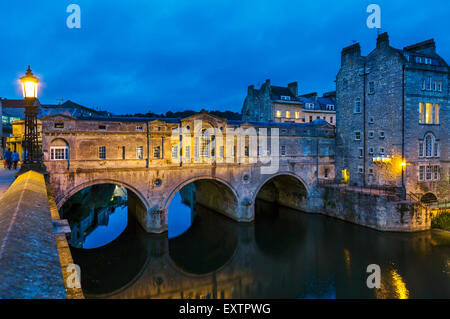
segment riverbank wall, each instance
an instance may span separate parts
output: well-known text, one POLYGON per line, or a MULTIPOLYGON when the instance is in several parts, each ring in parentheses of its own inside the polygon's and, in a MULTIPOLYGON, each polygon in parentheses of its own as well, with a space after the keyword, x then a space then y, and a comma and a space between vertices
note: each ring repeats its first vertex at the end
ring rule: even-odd
POLYGON ((334 187, 321 187, 321 194, 323 201, 323 206, 322 210, 323 214, 343 220, 364 226, 381 231, 404 232, 413 232, 427 230, 431 228, 431 212, 426 206, 416 202, 405 200, 401 200, 395 195, 389 194, 365 192, 361 190, 348 188, 334 187))

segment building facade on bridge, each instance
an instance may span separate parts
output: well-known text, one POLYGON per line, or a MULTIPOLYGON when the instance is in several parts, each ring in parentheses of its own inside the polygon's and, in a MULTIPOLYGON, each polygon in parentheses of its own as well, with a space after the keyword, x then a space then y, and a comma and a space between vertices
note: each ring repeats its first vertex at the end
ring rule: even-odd
POLYGON ((336 176, 348 183, 359 185, 389 185, 399 187, 405 186, 406 192, 414 194, 425 201, 436 199, 449 199, 450 158, 449 131, 449 68, 446 62, 437 54, 434 39, 399 49, 390 47, 388 33, 378 35, 376 48, 367 56, 362 56, 359 42, 342 50, 341 65, 336 81, 337 87, 337 101, 336 176))
POLYGON ((239 221, 251 221, 254 217, 254 203, 262 186, 274 179, 286 178, 272 182, 272 199, 282 201, 285 205, 306 211, 319 211, 320 197, 315 190, 319 179, 334 179, 334 146, 335 128, 322 120, 304 124, 288 123, 229 121, 204 112, 184 119, 159 119, 116 117, 76 117, 65 115, 53 115, 42 118, 44 162, 50 175, 50 180, 54 188, 57 203, 60 208, 68 198, 83 188, 100 183, 111 183, 124 186, 129 190, 129 204, 135 212, 140 224, 149 232, 161 232, 167 230, 167 210, 174 195, 186 185, 195 183, 197 202, 239 221), (286 184, 292 185, 291 189, 282 189, 286 184))
POLYGON ((335 126, 336 111, 335 92, 324 93, 323 97, 319 97, 314 93, 298 96, 298 82, 289 83, 288 87, 272 86, 269 79, 259 89, 255 89, 253 85, 249 86, 242 110, 242 119, 245 121, 262 121, 288 123, 310 123, 321 118, 330 124, 335 126))

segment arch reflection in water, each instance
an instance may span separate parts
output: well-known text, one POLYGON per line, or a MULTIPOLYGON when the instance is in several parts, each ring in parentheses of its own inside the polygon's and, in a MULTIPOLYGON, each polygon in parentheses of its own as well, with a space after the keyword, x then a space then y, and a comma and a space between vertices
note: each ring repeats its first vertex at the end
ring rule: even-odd
POLYGON ((111 184, 98 184, 86 188, 78 192, 65 202, 60 211, 62 217, 68 220, 72 232, 68 236, 68 240, 71 246, 79 248, 91 249, 105 245, 117 238, 123 232, 127 225, 128 215, 127 201, 128 202, 127 190, 123 187, 111 184))
POLYGON ((168 209, 168 234, 169 238, 174 238, 184 233, 191 225, 195 218, 196 214, 195 205, 201 205, 219 213, 231 217, 237 213, 237 199, 231 188, 218 180, 210 179, 198 179, 187 184, 181 187, 179 191, 174 195, 170 202, 168 209))

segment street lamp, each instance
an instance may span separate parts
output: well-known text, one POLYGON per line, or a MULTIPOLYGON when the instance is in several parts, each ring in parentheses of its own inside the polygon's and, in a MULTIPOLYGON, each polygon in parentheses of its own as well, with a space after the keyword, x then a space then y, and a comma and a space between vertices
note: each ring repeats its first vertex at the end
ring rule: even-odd
POLYGON ((25 75, 20 78, 22 85, 23 96, 26 102, 25 105, 25 129, 23 143, 24 154, 23 163, 20 170, 17 175, 19 175, 29 170, 32 170, 40 172, 46 171, 42 164, 42 156, 38 140, 38 127, 37 123, 38 107, 36 104, 39 79, 34 76, 29 65, 25 75))

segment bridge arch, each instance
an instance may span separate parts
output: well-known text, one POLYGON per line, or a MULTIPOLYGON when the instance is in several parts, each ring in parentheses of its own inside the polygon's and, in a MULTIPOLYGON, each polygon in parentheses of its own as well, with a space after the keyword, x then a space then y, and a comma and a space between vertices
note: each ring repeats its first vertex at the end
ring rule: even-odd
POLYGON ((101 184, 113 184, 118 185, 124 187, 128 190, 133 192, 141 201, 147 210, 148 210, 150 206, 148 202, 138 189, 132 186, 127 183, 117 180, 113 179, 98 179, 94 180, 91 180, 78 185, 78 186, 72 188, 62 195, 56 199, 57 207, 59 210, 68 199, 78 192, 90 186, 101 184))
POLYGON ((259 192, 267 183, 276 178, 282 176, 288 176, 292 177, 302 184, 304 187, 306 191, 306 195, 308 196, 309 195, 311 190, 310 189, 309 185, 305 182, 303 178, 291 172, 285 171, 283 171, 269 176, 260 183, 255 192, 253 195, 252 202, 253 203, 255 202, 259 192))
POLYGON ((237 202, 239 202, 239 197, 237 192, 233 186, 227 181, 219 177, 215 176, 205 175, 200 175, 202 176, 198 176, 190 178, 178 184, 173 188, 172 188, 164 202, 163 208, 168 209, 171 202, 176 193, 180 191, 183 187, 196 181, 202 180, 206 180, 215 181, 220 183, 227 187, 227 188, 234 196, 237 202))

